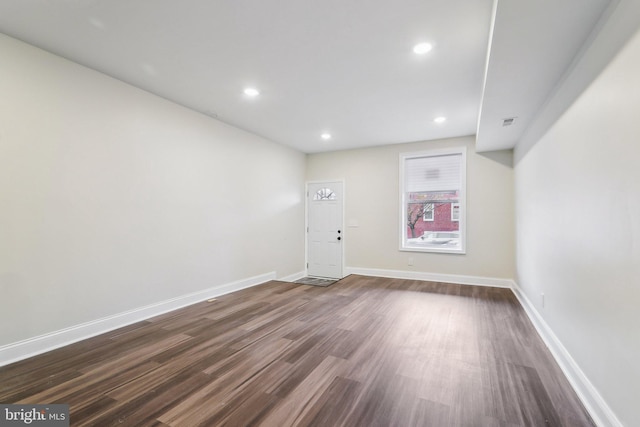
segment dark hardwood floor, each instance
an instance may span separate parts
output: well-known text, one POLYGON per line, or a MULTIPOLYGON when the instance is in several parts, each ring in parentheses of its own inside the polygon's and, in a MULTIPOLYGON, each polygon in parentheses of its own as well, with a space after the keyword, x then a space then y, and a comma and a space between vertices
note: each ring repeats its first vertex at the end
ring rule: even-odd
POLYGON ((428 282, 351 276, 325 288, 275 281, 182 309, 14 364, 0 368, 0 403, 70 403, 72 425, 179 426, 437 426, 590 426, 594 425, 510 290, 428 282))

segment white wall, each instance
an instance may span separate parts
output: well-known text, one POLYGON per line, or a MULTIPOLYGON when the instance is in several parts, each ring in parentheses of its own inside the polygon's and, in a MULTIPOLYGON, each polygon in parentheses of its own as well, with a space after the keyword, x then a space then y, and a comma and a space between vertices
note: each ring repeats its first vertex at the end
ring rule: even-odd
POLYGON ((475 153, 473 136, 441 140, 308 155, 307 160, 307 180, 345 179, 345 216, 346 224, 357 220, 358 228, 346 226, 344 239, 346 266, 350 268, 380 269, 505 279, 513 279, 515 262, 514 256, 513 172, 510 152, 500 152, 483 155, 475 153), (456 147, 467 146, 467 255, 411 252, 399 251, 399 153, 420 151, 435 148, 456 147), (415 261, 413 266, 407 265, 410 257, 415 261))
POLYGON ((640 252, 640 33, 636 34, 623 50, 554 125, 526 154, 516 153, 519 160, 516 166, 517 280, 520 287, 615 415, 611 424, 616 426, 615 416, 625 426, 640 426, 638 399, 640 392, 640 252), (545 305, 542 307, 541 293, 545 293, 545 305))
POLYGON ((237 129, 0 34, 0 326, 0 346, 178 296, 264 273, 276 272, 279 277, 304 270, 304 155, 237 129))

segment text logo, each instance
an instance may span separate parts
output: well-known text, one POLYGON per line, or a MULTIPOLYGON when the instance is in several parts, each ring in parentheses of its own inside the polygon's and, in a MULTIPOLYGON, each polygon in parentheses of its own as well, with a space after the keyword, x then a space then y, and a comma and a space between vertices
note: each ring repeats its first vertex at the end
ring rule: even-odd
POLYGON ((54 427, 69 427, 69 405, 63 404, 53 404, 49 405, 39 404, 35 405, 31 404, 0 404, 0 427, 19 426, 54 427))

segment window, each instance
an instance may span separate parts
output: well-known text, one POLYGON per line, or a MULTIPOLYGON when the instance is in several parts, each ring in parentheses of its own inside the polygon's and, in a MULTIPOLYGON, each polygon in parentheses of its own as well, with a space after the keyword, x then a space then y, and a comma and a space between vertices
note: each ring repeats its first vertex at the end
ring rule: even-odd
POLYGON ((313 200, 335 200, 336 198, 336 194, 329 188, 323 188, 319 190, 318 190, 314 196, 313 200))
POLYGON ((424 212, 423 221, 434 221, 434 213, 435 205, 431 203, 429 203, 424 205, 424 212))
POLYGON ((450 150, 434 150, 417 153, 400 154, 401 213, 400 250, 427 252, 456 253, 465 254, 465 219, 464 215, 466 182, 466 151, 464 147, 450 150))
POLYGON ((451 206, 451 221, 457 222, 458 220, 459 222, 460 212, 460 204, 458 203, 453 203, 451 206))

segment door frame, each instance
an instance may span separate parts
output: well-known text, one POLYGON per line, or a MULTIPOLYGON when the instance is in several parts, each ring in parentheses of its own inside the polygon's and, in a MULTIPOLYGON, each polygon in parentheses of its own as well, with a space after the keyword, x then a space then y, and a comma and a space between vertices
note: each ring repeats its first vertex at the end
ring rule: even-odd
POLYGON ((341 271, 341 277, 339 279, 346 277, 345 272, 346 240, 345 220, 346 198, 346 187, 345 178, 339 179, 315 180, 309 180, 305 182, 305 222, 304 226, 305 242, 305 263, 304 268, 305 276, 308 276, 308 266, 309 258, 308 260, 309 218, 309 185, 312 184, 335 183, 340 183, 342 186, 342 206, 341 219, 342 241, 341 271))

